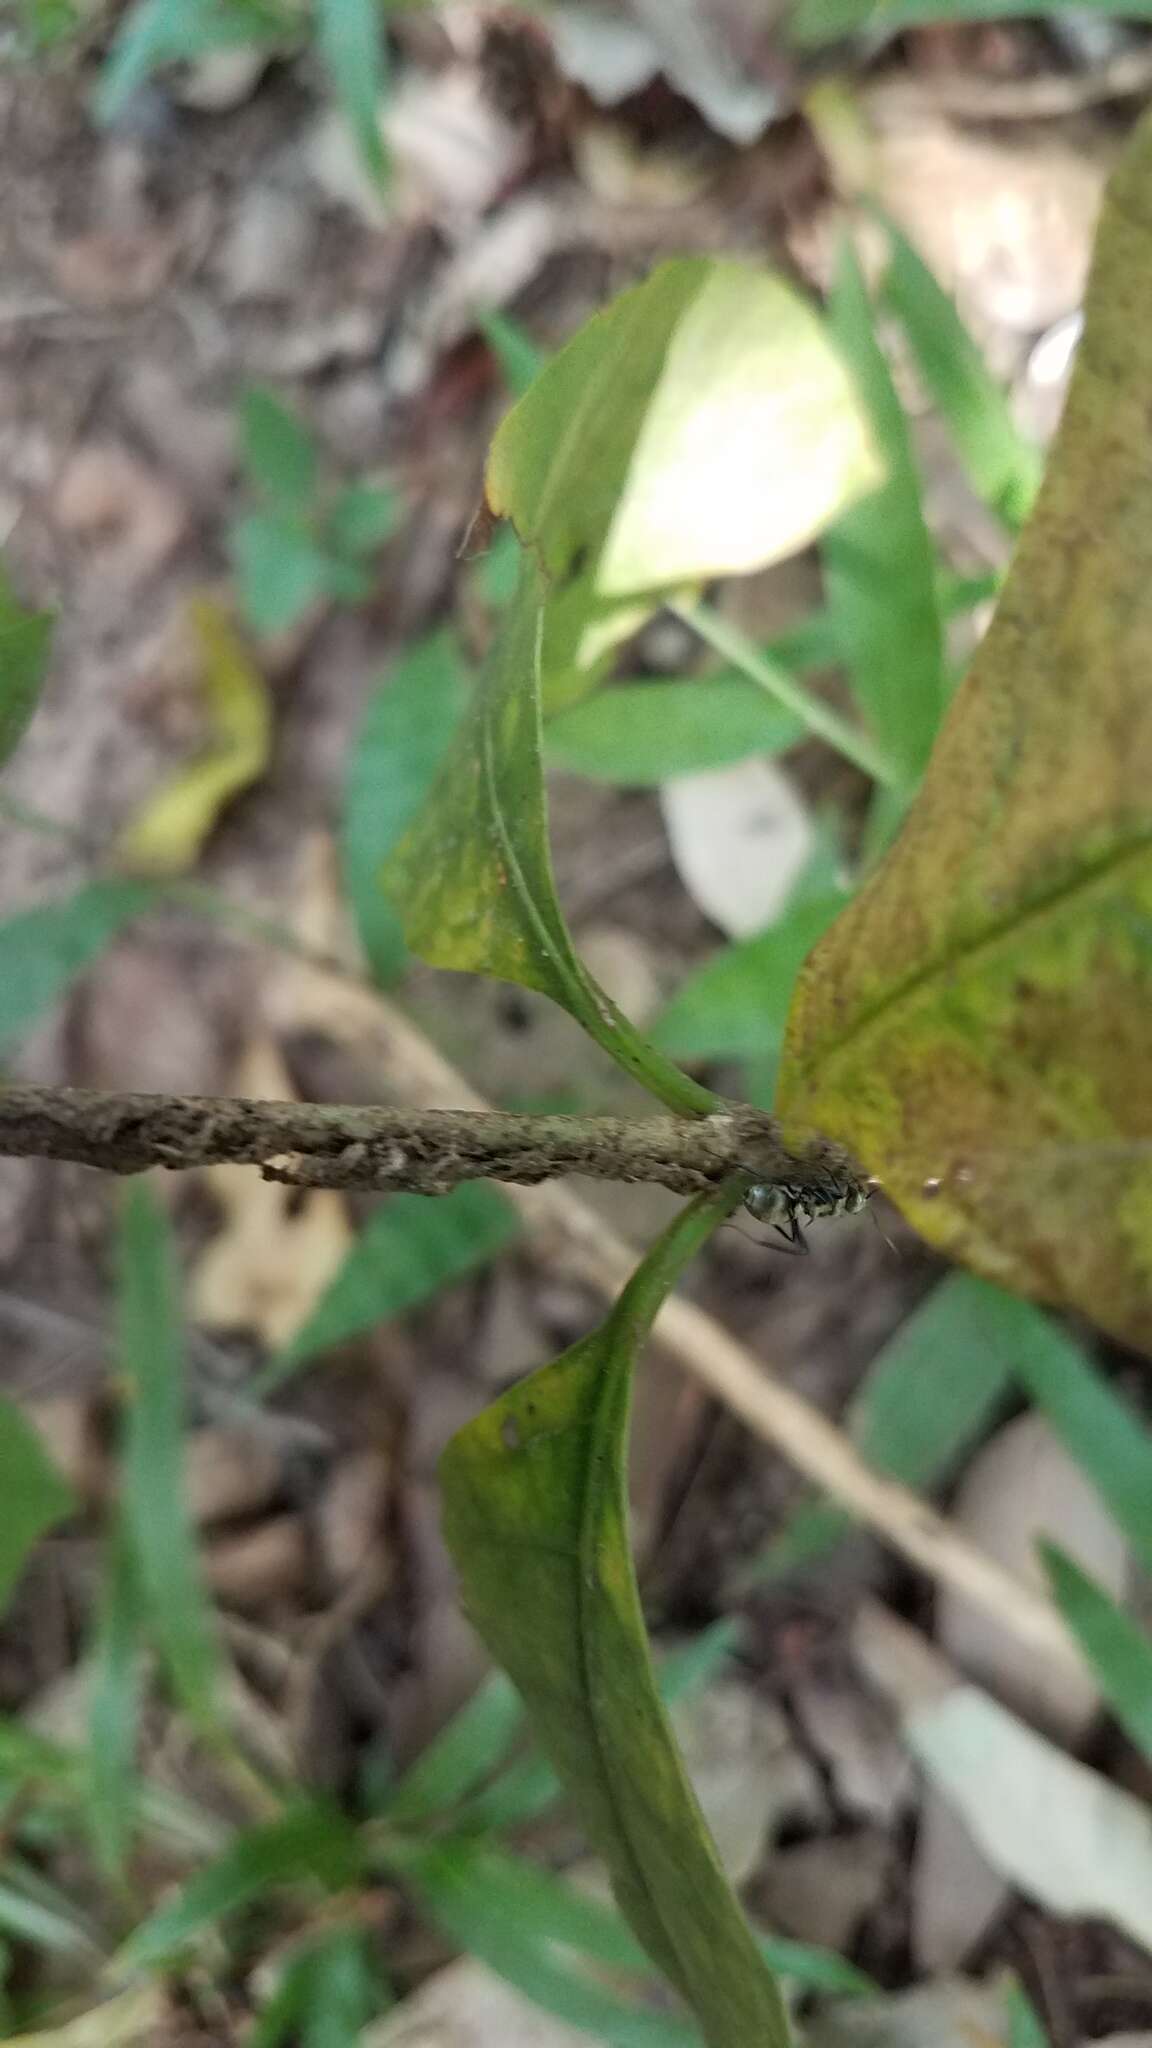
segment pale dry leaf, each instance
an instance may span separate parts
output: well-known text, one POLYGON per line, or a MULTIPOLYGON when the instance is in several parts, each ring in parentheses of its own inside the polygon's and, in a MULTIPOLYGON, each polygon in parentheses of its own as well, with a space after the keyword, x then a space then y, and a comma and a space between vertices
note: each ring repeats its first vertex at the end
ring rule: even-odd
POLYGON ((351 1581, 372 1555, 383 1551, 387 1510, 392 1484, 392 1462, 383 1450, 366 1447, 341 1459, 329 1476, 315 1513, 316 1536, 320 1556, 333 1583, 338 1587, 351 1581))
POLYGON ((1002 1985, 954 1977, 889 1997, 836 2001, 812 2019, 805 2031, 806 2048, 978 2048, 1007 2048, 1007 2006, 1002 1985))
POLYGON ((588 2048, 588 2035, 546 2015, 479 1963, 464 1959, 437 1973, 382 2022, 364 2031, 361 2048, 588 2048))
POLYGON ((1009 1896, 1010 1886, 979 1849, 961 1818, 934 1787, 925 1785, 919 1813, 911 1873, 910 1934, 913 1959, 918 1972, 936 1976, 960 1966, 991 1926, 1009 1896))
POLYGON ((879 1904, 892 1874, 892 1841, 885 1832, 872 1827, 852 1834, 820 1837, 772 1855, 757 1899, 768 1925, 783 1935, 845 1953, 850 1950, 864 1918, 879 1904))
POLYGON ((672 1717, 687 1769, 730 1881, 738 1886, 751 1876, 785 1819, 820 1817, 825 1805, 816 1772, 795 1744, 783 1714, 774 1703, 735 1681, 715 1683, 702 1693, 675 1706, 672 1717))
MULTIPOLYGON (((286 1345, 307 1320, 344 1261, 355 1239, 340 1195, 331 1190, 299 1190, 263 1180, 256 1166, 216 1166, 205 1169, 202 1177, 223 1210, 223 1226, 196 1263, 189 1282, 192 1315, 207 1328, 252 1331, 272 1353, 286 1345)), ((250 1045, 235 1077, 234 1092, 253 1098, 291 1100, 295 1096, 289 1076, 272 1038, 259 1037, 250 1045)))
POLYGON ((774 763, 753 759, 722 769, 679 777, 661 787, 660 799, 674 864, 693 900, 728 936, 740 938, 764 929, 781 910, 813 850, 814 834, 810 816, 790 780, 774 763))
POLYGON ((907 1739, 921 1767, 955 1807, 991 1863, 1032 1900, 1056 1914, 1105 1920, 1145 1948, 1152 1948, 1152 1816, 1145 1805, 1055 1747, 975 1687, 961 1686, 937 1705, 913 1712, 906 1720, 907 1739))
POLYGON ((759 7, 754 12, 737 0, 647 0, 632 0, 631 8, 566 4, 555 8, 551 23, 559 67, 602 105, 617 105, 661 73, 692 103, 717 133, 742 146, 754 142, 782 111, 781 89, 767 77, 756 75, 747 44, 748 30, 764 23, 759 7))
MULTIPOLYGON (((1116 1600, 1123 1597, 1127 1575, 1127 1553, 1121 1533, 1097 1493, 1041 1415, 1033 1411, 1002 1427, 970 1462, 953 1503, 953 1518, 962 1532, 1016 1574, 1043 1592, 1047 1583, 1037 1556, 1037 1543, 1046 1536, 1055 1541, 1116 1600)), ((1086 1666, 1077 1669, 1066 1659, 1046 1655, 949 1588, 942 1588, 937 1603, 937 1639, 953 1665, 1053 1738, 1074 1746, 1089 1726, 1099 1703, 1099 1690, 1086 1666)))
POLYGON ((123 446, 102 440, 81 445, 69 458, 56 489, 52 510, 57 529, 84 547, 88 571, 128 592, 137 589, 163 565, 187 532, 187 507, 167 481, 123 446))
POLYGON ((261 1512, 269 1506, 283 1481, 283 1465, 277 1442, 264 1430, 240 1426, 212 1425, 194 1431, 186 1440, 184 1452, 184 1487, 189 1513, 198 1526, 261 1512))
POLYGON ((167 1998, 163 1982, 157 1978, 147 1984, 134 1986, 64 2023, 44 2030, 10 2036, 10 2048, 153 2048, 160 2037, 167 2011, 167 1998))
POLYGON ((209 1543, 204 1553, 205 1578, 214 1595, 223 1603, 249 1613, 298 1598, 307 1586, 309 1575, 309 1543, 303 1522, 296 1515, 281 1515, 264 1520, 236 1534, 222 1534, 209 1543))
POLYGON ((396 204, 401 211, 442 221, 457 231, 481 217, 514 180, 525 159, 525 138, 504 119, 485 88, 477 67, 458 63, 434 73, 408 72, 390 98, 382 122, 396 180, 396 204))
MULTIPOLYGON (((1039 1414, 1018 1417, 999 1431, 970 1463, 956 1497, 953 1517, 966 1534, 1020 1577, 1045 1588, 1035 1548, 1041 1535, 1052 1535, 1115 1597, 1123 1596, 1127 1557, 1120 1533, 1095 1492, 1039 1414)), ((1088 1669, 1022 1645, 1018 1636, 975 1608, 951 1588, 942 1588, 937 1604, 937 1637, 956 1667, 1055 1738, 1073 1745, 1090 1726, 1100 1695, 1088 1669)), ((928 1787, 917 1834, 912 1877, 912 1941, 919 1967, 937 1972, 959 1965, 991 1924, 1009 1891, 1006 1883, 969 1835, 961 1818, 934 1789, 928 1787)))

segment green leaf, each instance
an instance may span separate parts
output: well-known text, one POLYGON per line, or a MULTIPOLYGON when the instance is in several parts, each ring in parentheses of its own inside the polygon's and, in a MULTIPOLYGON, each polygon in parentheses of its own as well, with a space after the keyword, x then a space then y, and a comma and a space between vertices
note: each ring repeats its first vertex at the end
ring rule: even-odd
POLYGON ((141 1688, 141 1652, 145 1615, 141 1584, 124 1515, 119 1517, 106 1545, 101 1593, 91 1659, 91 1686, 89 1716, 89 1808, 94 1844, 104 1870, 114 1876, 122 1875, 138 1811, 136 1757, 141 1688))
POLYGON ((571 672, 587 672, 651 610, 659 591, 763 566, 806 545, 836 513, 878 478, 878 467, 850 382, 816 311, 778 276, 754 265, 688 257, 665 264, 591 320, 546 367, 496 431, 489 460, 486 489, 492 510, 511 519, 523 541, 533 547, 549 577, 543 667, 550 708, 572 692, 571 672))
POLYGON ((1138 1749, 1152 1759, 1152 1641, 1072 1558, 1048 1541, 1038 1545, 1053 1598, 1098 1681, 1107 1704, 1138 1749))
POLYGON ((304 423, 269 389, 255 385, 244 392, 239 408, 243 459, 248 479, 276 511, 301 514, 309 511, 316 492, 318 477, 317 447, 304 423))
POLYGON ((369 556, 377 552, 396 530, 401 515, 401 505, 396 493, 384 487, 365 483, 354 483, 342 490, 332 502, 325 519, 325 540, 337 555, 346 554, 354 557, 369 556))
POLYGON ((1152 1570, 1152 1435, 1138 1414, 1111 1389, 1074 1340, 1044 1316, 1037 1315, 1035 1340, 1021 1347, 1013 1363, 1018 1377, 1052 1427, 1070 1457, 1082 1468, 1144 1567, 1152 1570))
POLYGON ((272 636, 297 623, 322 596, 329 594, 332 570, 331 558, 318 546, 309 526, 298 515, 260 512, 241 519, 231 527, 229 543, 237 579, 240 607, 246 622, 255 633, 272 636))
POLYGON ((383 183, 388 172, 379 122, 379 107, 387 84, 387 55, 379 0, 313 0, 317 45, 336 98, 355 137, 365 165, 378 182, 383 183))
POLYGON ((1102 215, 1072 387, 1035 511, 1017 549, 994 620, 947 718, 925 783, 895 847, 807 962, 790 1019, 781 1097, 784 1114, 846 1142, 928 1240, 1001 1285, 1082 1310, 1129 1344, 1152 1349, 1149 1247, 1152 1183, 1152 703, 1146 664, 1152 628, 1152 470, 1146 460, 1152 326, 1132 316, 1131 283, 1152 261, 1152 122, 1144 120, 1111 184, 1102 215))
POLYGON ((925 768, 948 696, 934 547, 926 525, 908 421, 875 330, 871 300, 850 241, 844 238, 830 305, 831 323, 855 377, 885 463, 886 480, 878 490, 844 513, 823 536, 825 589, 834 614, 853 692, 869 730, 887 759, 896 763, 913 786, 925 768))
MULTIPOLYGON (((638 1974, 646 1968, 646 1959, 614 1912, 541 1869, 468 1837, 437 1842, 389 1841, 383 1852, 386 1865, 417 1888, 429 1914, 455 1944, 475 1956, 545 2010, 616 2048, 698 2048, 696 2031, 613 1995, 576 1957, 638 1974)), ((727 2036, 729 2048, 742 2039, 769 2042, 771 2036, 727 2036)))
POLYGON ((548 356, 532 340, 520 323, 495 309, 483 309, 477 313, 476 323, 496 358, 509 389, 515 398, 523 397, 545 366, 548 356))
POLYGON ((620 1906, 658 1965, 687 1999, 713 2048, 788 2041, 778 1992, 725 1880, 675 1747, 654 1681, 627 1539, 626 1446, 634 1355, 685 1264, 732 1205, 735 1195, 725 1190, 689 1204, 645 1260, 603 1327, 504 1396, 451 1442, 442 1463, 445 1529, 472 1620, 525 1699, 538 1737, 578 1807, 592 1841, 607 1862, 620 1906))
POLYGON ((417 819, 385 866, 385 884, 402 918, 405 938, 414 951, 431 965, 483 973, 539 990, 559 1003, 629 1072, 673 1109, 687 1115, 716 1109, 717 1101, 646 1043, 587 974, 574 949, 556 895, 548 843, 546 802, 540 754, 539 644, 542 585, 540 565, 525 555, 518 595, 508 614, 450 754, 417 819))
POLYGON ((779 754, 804 737, 804 724, 743 678, 701 678, 697 680, 613 686, 569 707, 546 723, 545 742, 548 764, 595 779, 635 787, 655 786, 675 776, 720 767, 752 756, 779 754))
MULTIPOLYGON (((955 1273, 942 1282, 900 1328, 870 1366, 847 1414, 848 1433, 870 1464, 911 1487, 930 1492, 979 1437, 1003 1399, 1020 1356, 1047 1340, 1048 1322, 1035 1308, 970 1275, 955 1273)), ((848 1516, 822 1500, 803 1510, 740 1575, 739 1585, 808 1565, 827 1553, 852 1525, 848 1516)))
POLYGON ((0 1886, 0 1929, 11 1936, 52 1953, 82 1957, 91 1969, 96 1943, 81 1921, 76 1907, 31 1865, 6 1850, 4 1882, 0 1886))
POLYGON ((374 979, 384 986, 398 977, 406 956, 399 918, 382 893, 380 867, 425 798, 462 714, 467 694, 463 662, 455 639, 441 632, 412 646, 372 694, 348 758, 344 789, 341 839, 344 882, 374 979))
POLYGON ((212 602, 200 599, 191 605, 191 620, 202 663, 202 681, 210 740, 202 754, 175 772, 131 821, 118 842, 118 857, 128 867, 157 875, 177 875, 192 867, 224 808, 264 773, 272 741, 271 701, 267 685, 238 638, 226 614, 212 602))
POLYGON ((485 1679, 473 1696, 410 1768, 387 1803, 387 1817, 392 1824, 406 1827, 435 1817, 453 1808, 501 1763, 524 1728, 525 1712, 519 1694, 503 1673, 494 1672, 485 1679))
POLYGON ((878 1996, 879 1988, 871 1978, 833 1951, 810 1944, 797 1942, 780 1936, 758 1933, 756 1939, 764 1959, 777 1975, 788 1980, 797 1988, 830 1997, 845 1996, 855 1998, 878 1996))
POLYGON ((147 1182, 131 1184, 123 1200, 119 1245, 119 1350, 128 1404, 122 1454, 122 1507, 126 1532, 155 1641, 175 1693, 200 1731, 216 1732, 217 1651, 200 1578, 183 1483, 184 1384, 171 1249, 165 1216, 147 1182))
POLYGON ((13 753, 30 720, 38 700, 49 658, 53 623, 52 614, 29 611, 20 604, 4 570, 0 564, 0 768, 13 753))
POLYGON ((8 1045, 39 1022, 75 979, 100 956, 124 925, 151 905, 155 892, 146 884, 119 880, 102 880, 84 885, 67 899, 45 902, 0 922, 0 1047, 8 1045))
POLYGON ((4 1503, 0 1526, 0 1614, 4 1611, 27 1560, 40 1536, 75 1510, 73 1495, 44 1449, 37 1431, 14 1402, 0 1395, 0 1468, 4 1476, 4 1503))
POLYGON ((400 1194, 387 1198, 370 1219, 310 1316, 285 1349, 269 1365, 257 1383, 262 1391, 281 1383, 313 1357, 415 1307, 495 1257, 514 1237, 519 1227, 515 1212, 495 1190, 481 1183, 464 1183, 442 1198, 400 1194))
POLYGON ((779 918, 764 931, 726 946, 695 971, 675 994, 650 1031, 654 1043, 681 1059, 762 1058, 780 1049, 794 982, 807 956, 844 905, 847 892, 835 879, 836 862, 830 848, 821 847, 800 878, 779 918))
POLYGON ((169 1964, 216 1923, 262 1900, 271 1887, 306 1885, 335 1892, 356 1881, 362 1867, 362 1852, 355 1830, 336 1808, 313 1801, 302 1801, 274 1821, 245 1830, 209 1867, 197 1873, 173 1900, 161 1906, 134 1931, 115 1959, 118 1974, 141 1974, 169 1964))
POLYGON ((1023 523, 1034 502, 1042 472, 1041 452, 1017 429, 1007 397, 989 371, 980 350, 963 323, 951 298, 940 286, 911 243, 888 216, 880 214, 892 248, 883 286, 883 302, 901 322, 925 383, 948 428, 975 490, 1013 531, 1023 523))

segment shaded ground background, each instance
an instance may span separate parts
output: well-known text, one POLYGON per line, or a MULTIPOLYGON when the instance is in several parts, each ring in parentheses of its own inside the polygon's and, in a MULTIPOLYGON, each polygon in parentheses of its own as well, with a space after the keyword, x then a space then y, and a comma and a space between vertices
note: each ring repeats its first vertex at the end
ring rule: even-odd
MULTIPOLYGON (((87 60, 22 61, 12 40, 0 76, 0 534, 22 587, 62 615, 50 692, 5 787, 66 829, 0 828, 0 906, 6 914, 75 884, 204 731, 186 604, 205 587, 228 596, 226 528, 250 498, 239 472, 235 405, 246 382, 269 383, 307 419, 334 475, 388 474, 403 510, 362 605, 317 605, 301 627, 256 649, 273 691, 274 741, 269 768, 212 832, 197 872, 217 889, 327 940, 339 924, 330 857, 344 761, 370 687, 412 639, 448 618, 476 650, 489 632, 481 569, 464 548, 489 435, 509 396, 477 312, 507 310, 546 349, 661 256, 699 248, 771 256, 814 285, 826 279, 837 216, 825 154, 766 36, 747 46, 725 9, 698 8, 718 74, 689 98, 657 71, 614 104, 608 28, 581 37, 590 91, 561 64, 547 27, 506 9, 461 5, 394 16, 390 194, 374 194, 310 59, 213 58, 142 87, 110 132, 88 114, 100 29, 87 60), (753 139, 734 141, 733 64, 776 108, 753 139)), ((206 1564, 259 1736, 311 1783, 345 1794, 372 1749, 408 1762, 472 1691, 483 1660, 457 1609, 437 1526, 434 1461, 448 1434, 504 1384, 590 1327, 597 1305, 523 1250, 315 1369, 259 1417, 236 1407, 255 1362, 304 1316, 347 1244, 354 1218, 335 1195, 294 1195, 232 1170, 172 1190, 195 1333, 189 1478, 206 1564)), ((636 1433, 636 1530, 654 1627, 672 1641, 731 1611, 745 1619, 739 1653, 689 1729, 706 1800, 765 1921, 848 1954, 892 1989, 1015 1966, 1062 2045, 1152 2027, 1152 1965, 1102 1928, 1056 1923, 1006 1893, 917 1787, 895 1731, 853 1657, 847 1626, 865 1589, 932 1629, 932 1599, 864 1535, 819 1566, 740 1595, 741 1571, 804 1495, 788 1466, 657 1359, 645 1367, 636 1433)), ((1136 32, 1070 15, 1063 24, 929 30, 843 53, 877 137, 882 193, 958 301, 1033 432, 1046 436, 1057 412, 1102 181, 1138 106, 1148 46, 1136 32)), ((0 1377, 30 1403, 89 1512, 41 1547, 0 1633, 0 1704, 45 1728, 66 1729, 109 1482, 109 1189, 84 1171, 0 1163, 0 1377)), ((273 951, 171 910, 125 935, 15 1062, 25 1078, 113 1087, 373 1098, 378 1079, 311 1001, 294 1014, 292 972, 273 951)), ((819 1233, 808 1261, 778 1259, 729 1230, 713 1246, 691 1285, 773 1367, 838 1416, 869 1361, 926 1293, 939 1268, 891 1215, 819 1233)), ((641 1024, 718 940, 677 871, 657 796, 555 778, 557 874, 577 939, 600 978, 641 1024)), ((432 1039, 495 1101, 609 1108, 631 1097, 568 1021, 521 993, 414 971, 403 996, 432 1039)), ((444 1945, 387 1903, 380 1931, 390 1975, 458 2013, 379 2038, 443 2044, 554 2040, 476 1978, 442 1977, 444 1945)), ((962 1490, 957 1512, 982 1543, 1012 1551, 1022 1494, 1039 1522, 1056 1498, 1064 1537, 1082 1491, 1050 1443, 1030 1443, 962 1490)), ((933 517, 970 574, 1002 560, 1004 542, 960 484, 929 416, 919 422, 933 517)), ((805 613, 818 581, 804 559, 723 593, 733 616, 762 639, 805 613)), ((628 653, 625 672, 666 672, 694 659, 675 622, 659 620, 628 653)), ((640 1244, 669 1211, 653 1191, 591 1190, 640 1244)), ((930 2005, 899 2039, 976 2039, 981 2013, 930 2005)), ((796 774, 810 801, 854 800, 843 771, 802 749, 796 774)), ((202 2036, 241 2039, 249 1992, 229 1984, 202 2036)), ((979 1668, 1012 1700, 1022 1653, 1005 1643, 979 1668)), ((553 1823, 532 1846, 544 1858, 571 1854, 572 1831, 553 1823)), ((160 1716, 151 1738, 179 1776, 180 1734, 160 1716)), ((1034 1709, 1075 1742, 1087 1735, 1058 1701, 1034 1709)), ((828 2020, 821 2040, 881 2038, 828 2020)))

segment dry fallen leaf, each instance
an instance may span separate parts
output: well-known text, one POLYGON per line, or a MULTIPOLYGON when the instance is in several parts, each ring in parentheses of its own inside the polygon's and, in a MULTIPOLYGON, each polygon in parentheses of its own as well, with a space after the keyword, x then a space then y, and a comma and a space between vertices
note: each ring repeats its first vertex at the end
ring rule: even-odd
POLYGON ((764 929, 781 909, 813 849, 814 835, 810 817, 788 776, 771 762, 754 758, 722 769, 682 776, 662 786, 660 800, 675 865, 683 883, 699 907, 730 937, 743 937, 764 929))
POLYGON ((175 773, 145 805, 123 833, 118 850, 122 863, 134 871, 162 875, 178 874, 192 866, 225 805, 260 776, 267 764, 272 732, 271 704, 266 684, 221 608, 205 598, 193 606, 192 619, 202 658, 202 680, 210 739, 205 752, 175 773))
MULTIPOLYGON (((217 1166, 204 1169, 203 1180, 218 1200, 224 1217, 222 1229, 198 1260, 189 1282, 192 1315, 206 1327, 253 1332, 271 1352, 287 1344, 305 1322, 343 1262, 355 1239, 341 1197, 333 1191, 296 1189, 263 1180, 255 1166, 217 1166)), ((233 1081, 236 1094, 266 1099, 293 1100, 291 1080, 273 1042, 267 1037, 253 1040, 233 1081)))

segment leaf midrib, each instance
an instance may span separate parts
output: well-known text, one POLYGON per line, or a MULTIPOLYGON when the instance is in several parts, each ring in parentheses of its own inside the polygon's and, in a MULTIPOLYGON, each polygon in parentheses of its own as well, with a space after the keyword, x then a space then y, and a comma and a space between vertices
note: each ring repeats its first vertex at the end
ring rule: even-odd
POLYGON ((985 956, 991 955, 1007 940, 1057 913, 1080 892, 1091 893, 1130 863, 1135 864, 1152 852, 1152 828, 1125 846, 1113 850, 1025 907, 986 927, 979 936, 950 952, 938 953, 859 1014, 841 1038, 831 1040, 805 1054, 803 1064, 806 1072, 814 1067, 822 1071, 888 1019, 890 1013, 915 998, 936 979, 959 970, 966 974, 985 956))

